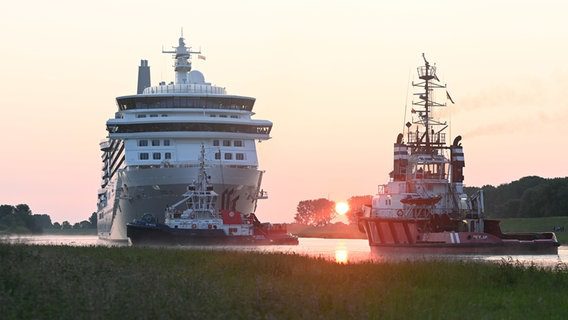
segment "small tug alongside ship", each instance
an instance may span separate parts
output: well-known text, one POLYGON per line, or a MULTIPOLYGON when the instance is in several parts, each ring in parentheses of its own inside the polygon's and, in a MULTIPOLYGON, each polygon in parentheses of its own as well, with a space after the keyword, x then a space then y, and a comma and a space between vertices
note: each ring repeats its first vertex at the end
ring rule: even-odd
MULTIPOLYGON (((194 244, 243 245, 298 245, 298 238, 288 233, 285 225, 261 223, 253 213, 246 214, 236 211, 234 207, 230 210, 217 210, 216 205, 218 196, 209 180, 205 167, 205 148, 202 144, 201 151, 201 156, 197 180, 187 187, 187 192, 183 194, 183 199, 166 207, 164 223, 158 223, 153 215, 146 215, 126 225, 127 231, 127 236, 134 245, 143 244, 194 244)), ((230 199, 221 199, 222 202, 230 199)))
MULTIPOLYGON (((423 54, 425 65, 417 68, 419 81, 411 84, 416 88, 420 88, 420 92, 415 93, 419 101, 413 101, 412 121, 406 123, 406 136, 400 133, 394 145, 394 166, 388 184, 379 186, 378 194, 373 197, 371 206, 365 206, 359 221, 360 230, 366 232, 372 251, 382 253, 497 254, 557 254, 559 244, 554 233, 524 233, 510 234, 502 233, 498 220, 485 218, 483 195, 482 189, 470 197, 464 191, 464 180, 463 169, 465 165, 463 149, 460 142, 462 137, 458 135, 450 146, 446 145, 446 131, 448 124, 433 117, 433 108, 447 105, 433 100, 434 90, 445 90, 446 86, 441 84, 436 74, 436 67, 430 65, 423 54)), ((453 103, 447 91, 443 94, 453 103)))

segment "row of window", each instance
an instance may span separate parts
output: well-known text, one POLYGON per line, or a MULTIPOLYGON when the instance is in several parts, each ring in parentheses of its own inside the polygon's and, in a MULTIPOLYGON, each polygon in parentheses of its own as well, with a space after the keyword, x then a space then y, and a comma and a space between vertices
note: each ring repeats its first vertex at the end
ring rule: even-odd
MULTIPOLYGON (((151 153, 152 159, 155 160, 161 160, 163 159, 168 160, 172 159, 172 153, 170 152, 161 153, 159 152, 153 152, 155 153, 151 153)), ((146 152, 141 152, 143 153, 139 153, 139 160, 149 160, 150 158, 150 153, 146 152)), ((236 153, 235 156, 235 160, 245 160, 245 154, 243 153, 236 153)), ((224 159, 227 160, 233 160, 233 154, 231 153, 224 153, 224 159)), ((220 151, 215 153, 215 157, 216 161, 221 159, 221 155, 220 151)))
MULTIPOLYGON (((170 146, 170 140, 168 139, 162 141, 158 139, 151 139, 150 142, 152 146, 160 146, 162 142, 163 147, 164 146, 170 146)), ((140 147, 144 147, 149 145, 149 140, 138 140, 138 146, 140 147)))
MULTIPOLYGON (((236 153, 235 156, 235 160, 245 160, 245 154, 243 153, 236 153)), ((231 153, 224 153, 224 159, 227 160, 232 160, 233 158, 233 154, 231 153)), ((216 152, 215 154, 215 158, 216 160, 220 160, 221 158, 221 152, 216 152)))
MULTIPOLYGON (((167 117, 169 115, 165 114, 160 114, 162 115, 154 114, 149 114, 148 116, 151 117, 159 117, 159 116, 163 117, 167 117)), ((136 118, 146 118, 147 116, 146 114, 137 114, 136 118)))
MULTIPOLYGON (((224 147, 229 147, 232 145, 235 147, 243 147, 244 145, 242 140, 232 140, 234 141, 228 140, 222 140, 222 143, 224 147)), ((213 146, 220 146, 220 140, 213 140, 213 146)))
POLYGON ((235 119, 241 118, 237 115, 229 115, 229 116, 225 114, 220 114, 218 115, 214 114, 210 114, 210 117, 217 117, 217 116, 221 118, 237 118, 235 119))
MULTIPOLYGON (((142 160, 149 160, 150 158, 150 153, 144 152, 139 154, 139 159, 142 160)), ((153 152, 155 153, 152 153, 152 159, 155 160, 161 160, 162 158, 162 153, 157 152, 153 152)), ((163 159, 168 160, 170 160, 172 157, 172 153, 170 152, 165 152, 163 155, 163 159)))

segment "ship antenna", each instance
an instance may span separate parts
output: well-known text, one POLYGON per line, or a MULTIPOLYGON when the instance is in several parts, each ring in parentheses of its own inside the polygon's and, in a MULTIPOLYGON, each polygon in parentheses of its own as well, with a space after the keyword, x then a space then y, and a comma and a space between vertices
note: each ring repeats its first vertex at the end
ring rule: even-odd
POLYGON ((402 133, 404 134, 405 130, 404 127, 406 126, 405 123, 407 119, 406 120, 408 105, 408 97, 409 93, 410 85, 411 69, 409 69, 408 75, 406 96, 405 99, 404 117, 403 120, 403 128, 401 132, 402 133))
POLYGON ((435 149, 439 148, 443 145, 443 141, 444 136, 439 134, 443 129, 436 133, 434 131, 433 127, 437 125, 446 125, 446 123, 440 122, 432 118, 431 117, 432 107, 442 107, 446 105, 434 101, 431 96, 431 92, 435 89, 446 88, 446 85, 441 85, 437 76, 436 75, 436 67, 431 65, 426 58, 424 52, 422 55, 425 65, 417 68, 418 76, 421 81, 423 82, 413 83, 413 86, 423 88, 423 92, 415 94, 419 96, 419 101, 411 103, 421 109, 413 112, 418 112, 419 120, 413 123, 424 126, 425 130, 423 133, 419 132, 417 127, 417 129, 414 148, 418 150, 422 150, 427 154, 431 154, 435 152, 435 149))
POLYGON ((175 84, 189 84, 189 73, 192 69, 191 62, 191 54, 201 54, 201 50, 197 51, 192 51, 191 47, 187 47, 185 43, 185 39, 183 36, 183 27, 181 30, 181 35, 178 41, 178 47, 171 47, 176 50, 164 50, 162 47, 162 53, 173 54, 173 58, 175 59, 174 68, 176 76, 175 79, 175 84))
POLYGON ((206 185, 209 183, 205 167, 205 148, 203 142, 201 145, 200 156, 199 161, 200 159, 199 166, 199 172, 198 179, 199 187, 202 191, 205 190, 206 185))

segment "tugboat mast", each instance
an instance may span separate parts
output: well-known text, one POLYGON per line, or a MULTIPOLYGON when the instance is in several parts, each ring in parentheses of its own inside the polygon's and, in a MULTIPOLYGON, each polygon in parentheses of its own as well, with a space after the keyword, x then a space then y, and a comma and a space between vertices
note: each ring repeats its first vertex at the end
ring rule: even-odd
MULTIPOLYGON (((433 141, 435 136, 433 128, 430 126, 439 125, 446 125, 446 122, 442 123, 434 120, 431 116, 431 107, 442 107, 447 105, 445 104, 438 103, 432 100, 431 94, 434 89, 445 88, 447 87, 439 83, 439 79, 436 75, 436 67, 430 65, 423 52, 422 56, 426 65, 417 68, 418 77, 424 82, 412 83, 413 86, 419 88, 424 88, 423 92, 415 93, 415 95, 418 95, 420 100, 416 102, 412 102, 412 106, 424 108, 416 110, 413 108, 412 113, 418 113, 418 120, 413 122, 414 124, 423 125, 425 129, 424 133, 420 132, 418 127, 414 139, 409 139, 410 142, 414 142, 415 151, 420 151, 426 154, 433 154, 434 145, 443 146, 443 139, 439 139, 435 142, 433 141)), ((439 131, 438 134, 445 129, 445 127, 439 131)), ((409 133, 409 138, 411 134, 409 133)))

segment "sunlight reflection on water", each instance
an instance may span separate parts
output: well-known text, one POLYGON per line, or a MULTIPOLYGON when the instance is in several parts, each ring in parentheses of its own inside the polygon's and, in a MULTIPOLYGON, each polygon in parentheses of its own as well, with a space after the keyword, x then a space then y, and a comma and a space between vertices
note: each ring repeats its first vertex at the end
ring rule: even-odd
MULTIPOLYGON (((264 252, 276 252, 296 254, 325 259, 339 263, 353 263, 372 262, 376 263, 424 260, 447 260, 501 262, 513 262, 527 265, 534 264, 539 266, 552 267, 561 266, 565 268, 568 261, 568 246, 560 246, 558 255, 518 255, 514 256, 500 255, 485 256, 481 255, 434 255, 384 254, 370 249, 367 240, 361 239, 333 239, 311 238, 300 238, 298 246, 175 246, 171 248, 187 249, 230 250, 264 252)), ((0 238, 2 242, 45 245, 92 246, 128 246, 127 242, 112 242, 99 240, 97 236, 53 235, 39 235, 35 236, 12 236, 0 238)))

